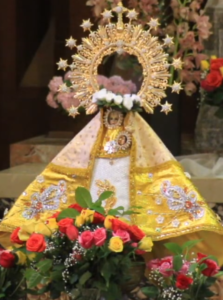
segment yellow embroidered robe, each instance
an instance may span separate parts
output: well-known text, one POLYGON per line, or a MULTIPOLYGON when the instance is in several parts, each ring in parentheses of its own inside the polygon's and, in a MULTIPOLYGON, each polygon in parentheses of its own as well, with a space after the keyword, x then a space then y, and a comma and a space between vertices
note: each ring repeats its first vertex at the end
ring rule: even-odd
MULTIPOLYGON (((220 246, 223 241, 223 227, 213 212, 207 205, 190 180, 185 176, 184 171, 150 127, 137 113, 129 113, 125 120, 125 126, 131 128, 132 136, 132 145, 130 151, 126 154, 120 155, 119 159, 127 154, 129 158, 129 169, 127 173, 129 184, 128 196, 130 206, 141 206, 140 213, 131 217, 131 221, 142 229, 156 241, 153 253, 155 257, 164 255, 164 248, 162 243, 170 239, 180 243, 190 239, 200 239, 204 240, 198 245, 197 250, 204 253, 216 255, 223 265, 223 253, 220 246)), ((45 219, 55 211, 64 209, 74 202, 74 190, 79 186, 90 187, 94 170, 95 162, 107 131, 103 124, 103 112, 100 112, 53 160, 46 168, 27 188, 18 199, 13 207, 0 224, 0 243, 6 247, 10 245, 10 233, 18 226, 28 223, 32 220, 38 218, 45 219)), ((111 154, 107 158, 118 158, 111 154)))

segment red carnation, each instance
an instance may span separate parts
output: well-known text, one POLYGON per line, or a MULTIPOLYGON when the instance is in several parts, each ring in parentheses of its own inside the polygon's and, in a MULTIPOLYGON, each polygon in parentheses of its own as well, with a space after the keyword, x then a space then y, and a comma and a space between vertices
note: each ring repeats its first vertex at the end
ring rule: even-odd
POLYGON ((10 237, 12 243, 21 244, 19 245, 24 244, 24 241, 22 241, 19 239, 18 232, 20 231, 20 227, 17 227, 12 233, 10 237))
POLYGON ((145 234, 138 226, 134 225, 130 225, 132 226, 129 226, 128 231, 132 240, 138 242, 136 241, 140 241, 144 236, 145 238, 145 234))
POLYGON ((80 212, 84 209, 78 204, 76 203, 71 205, 68 207, 76 210, 79 212, 80 212))
POLYGON ((124 230, 129 231, 129 227, 131 226, 118 219, 110 219, 110 221, 112 224, 112 230, 115 232, 120 229, 120 230, 124 230))
POLYGON ((193 279, 192 278, 187 276, 183 274, 179 274, 176 279, 176 287, 182 290, 188 289, 193 282, 193 279))
POLYGON ((104 222, 105 218, 103 215, 97 212, 94 213, 94 218, 92 223, 95 224, 99 224, 104 222))

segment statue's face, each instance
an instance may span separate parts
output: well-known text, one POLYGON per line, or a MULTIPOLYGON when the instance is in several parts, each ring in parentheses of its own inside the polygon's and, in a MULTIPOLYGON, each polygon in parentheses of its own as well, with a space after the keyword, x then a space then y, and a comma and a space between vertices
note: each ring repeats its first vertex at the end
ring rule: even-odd
POLYGON ((118 144, 122 146, 122 145, 126 144, 127 140, 126 136, 122 135, 123 136, 120 136, 118 140, 118 144))
POLYGON ((111 112, 109 115, 108 119, 108 123, 111 125, 116 125, 118 123, 119 119, 119 113, 117 112, 111 112))

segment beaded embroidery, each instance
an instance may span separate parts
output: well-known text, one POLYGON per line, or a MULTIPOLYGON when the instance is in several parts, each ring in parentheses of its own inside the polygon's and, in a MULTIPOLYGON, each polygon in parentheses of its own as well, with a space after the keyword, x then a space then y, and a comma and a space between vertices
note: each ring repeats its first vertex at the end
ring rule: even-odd
POLYGON ((197 200, 197 193, 194 191, 190 191, 188 194, 182 187, 178 186, 173 186, 170 181, 164 181, 161 186, 161 191, 162 195, 166 198, 169 208, 174 211, 183 210, 191 214, 194 219, 199 219, 203 217, 205 213, 205 210, 199 204, 197 200))
POLYGON ((66 188, 66 182, 62 180, 60 181, 59 181, 58 185, 52 185, 47 188, 41 192, 37 192, 31 195, 31 203, 30 207, 25 210, 22 214, 24 218, 29 220, 32 219, 42 213, 46 211, 50 211, 58 209, 60 206, 60 202, 61 200, 64 204, 66 200, 66 194, 65 196, 66 188))

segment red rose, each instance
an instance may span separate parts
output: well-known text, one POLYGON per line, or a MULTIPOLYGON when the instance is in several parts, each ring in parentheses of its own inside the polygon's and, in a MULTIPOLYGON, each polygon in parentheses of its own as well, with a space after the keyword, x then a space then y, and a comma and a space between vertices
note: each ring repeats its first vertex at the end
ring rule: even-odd
POLYGON ((15 257, 11 252, 7 250, 4 250, 0 252, 0 266, 2 266, 4 268, 9 268, 13 266, 15 261, 15 257))
MULTIPOLYGON (((146 251, 138 249, 136 249, 135 252, 135 254, 140 255, 142 255, 146 253, 146 251)), ((132 243, 131 246, 135 248, 139 247, 138 246, 138 244, 136 243, 132 243)))
POLYGON ((46 248, 46 244, 44 236, 41 234, 33 233, 27 241, 26 246, 27 250, 31 252, 43 252, 46 248))
POLYGON ((53 218, 57 219, 58 215, 62 212, 58 211, 60 212, 56 212, 51 216, 47 218, 49 219, 53 218))
POLYGON ((204 80, 201 81, 201 87, 205 90, 209 92, 212 91, 218 87, 222 85, 223 79, 222 75, 221 75, 220 71, 214 71, 216 70, 212 71, 211 71, 204 80))
POLYGON ((78 240, 80 244, 83 248, 87 249, 91 248, 94 244, 94 236, 93 232, 92 232, 88 230, 89 231, 85 231, 79 236, 78 240))
POLYGON ((12 233, 10 237, 12 243, 20 244, 24 244, 24 241, 21 241, 18 236, 18 232, 20 231, 20 227, 17 227, 12 233))
POLYGON ((84 209, 78 204, 76 203, 71 205, 68 207, 76 210, 79 212, 80 212, 84 209))
POLYGON ((187 276, 183 274, 179 274, 176 279, 176 287, 182 290, 184 290, 190 287, 190 286, 193 282, 193 279, 192 278, 187 276))
POLYGON ((94 218, 92 223, 95 224, 99 224, 104 222, 105 218, 103 215, 97 212, 94 213, 94 218))
POLYGON ((81 261, 83 257, 83 255, 78 253, 73 253, 73 256, 74 260, 79 261, 81 261))
POLYGON ((120 229, 120 230, 124 230, 128 231, 128 230, 130 226, 131 225, 129 225, 118 219, 110 219, 110 221, 112 224, 112 230, 115 232, 120 229))
POLYGON ((99 228, 95 230, 94 233, 94 242, 96 246, 102 246, 105 242, 107 237, 106 230, 105 228, 99 228))
POLYGON ((144 236, 145 238, 145 234, 138 226, 134 225, 130 225, 132 226, 129 226, 128 231, 132 240, 138 242, 136 241, 140 241, 144 236))
POLYGON ((210 69, 213 70, 219 70, 223 65, 223 58, 219 58, 215 59, 211 59, 210 64, 210 69))
POLYGON ((58 224, 60 232, 64 233, 65 235, 66 233, 66 229, 70 226, 74 224, 74 220, 71 218, 67 218, 60 220, 58 223, 58 224))
POLYGON ((202 274, 208 277, 214 276, 215 275, 219 272, 220 268, 216 262, 212 260, 207 258, 207 259, 203 259, 206 257, 207 257, 207 256, 201 253, 198 253, 197 255, 198 259, 198 263, 201 264, 206 264, 207 268, 202 271, 202 274))
POLYGON ((70 225, 70 226, 66 228, 66 234, 68 238, 72 241, 73 241, 77 240, 79 233, 78 229, 73 225, 70 225))

